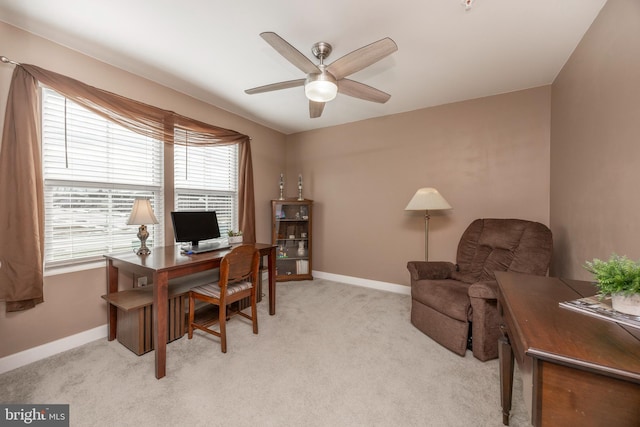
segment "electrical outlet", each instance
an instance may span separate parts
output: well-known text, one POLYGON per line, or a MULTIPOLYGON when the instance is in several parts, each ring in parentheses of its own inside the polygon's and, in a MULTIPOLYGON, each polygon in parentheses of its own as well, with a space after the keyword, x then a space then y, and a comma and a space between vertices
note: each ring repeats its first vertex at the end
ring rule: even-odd
POLYGON ((147 276, 142 276, 137 278, 137 285, 138 287, 142 287, 147 285, 147 276))

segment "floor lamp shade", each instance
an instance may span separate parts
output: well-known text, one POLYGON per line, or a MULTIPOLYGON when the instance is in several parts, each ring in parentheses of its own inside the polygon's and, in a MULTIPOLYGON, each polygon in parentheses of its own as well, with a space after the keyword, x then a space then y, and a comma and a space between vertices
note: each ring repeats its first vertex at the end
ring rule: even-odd
POLYGON ((145 224, 157 224, 159 223, 154 214, 150 201, 147 199, 140 198, 135 200, 128 220, 126 225, 140 225, 137 235, 141 242, 141 247, 135 252, 139 255, 147 255, 152 253, 146 245, 146 241, 149 235, 145 224))
POLYGON ((435 188, 420 188, 415 194, 405 209, 406 210, 439 210, 450 209, 452 208, 440 193, 435 188))
POLYGON ((430 210, 444 210, 453 208, 436 189, 428 187, 418 189, 413 197, 410 201, 405 210, 414 210, 425 211, 425 261, 428 261, 428 228, 430 216, 429 213, 430 210))

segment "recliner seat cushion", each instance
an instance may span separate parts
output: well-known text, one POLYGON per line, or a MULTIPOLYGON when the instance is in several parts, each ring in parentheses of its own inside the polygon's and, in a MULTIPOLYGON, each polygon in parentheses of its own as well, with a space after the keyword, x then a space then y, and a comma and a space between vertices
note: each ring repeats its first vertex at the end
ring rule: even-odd
POLYGON ((471 319, 471 307, 468 292, 470 285, 461 281, 453 280, 428 280, 428 286, 420 286, 419 281, 417 286, 412 286, 412 298, 417 301, 434 309, 454 319, 465 322, 471 319))

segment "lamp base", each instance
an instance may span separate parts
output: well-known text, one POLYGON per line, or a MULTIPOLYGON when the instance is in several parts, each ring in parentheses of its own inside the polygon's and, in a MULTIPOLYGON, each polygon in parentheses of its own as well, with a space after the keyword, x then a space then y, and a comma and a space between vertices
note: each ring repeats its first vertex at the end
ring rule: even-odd
POLYGON ((143 246, 142 246, 138 249, 137 249, 135 253, 138 255, 149 255, 151 252, 149 248, 145 245, 143 246))
POLYGON ((152 252, 150 250, 146 245, 146 241, 149 235, 146 225, 141 225, 138 232, 137 237, 140 239, 141 245, 139 249, 137 249, 135 253, 138 255, 148 255, 152 252))

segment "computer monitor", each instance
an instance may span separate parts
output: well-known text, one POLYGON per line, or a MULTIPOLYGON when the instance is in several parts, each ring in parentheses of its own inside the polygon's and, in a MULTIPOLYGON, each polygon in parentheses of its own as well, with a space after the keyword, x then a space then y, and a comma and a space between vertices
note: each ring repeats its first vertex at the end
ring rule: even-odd
POLYGON ((171 213, 172 221, 174 230, 174 234, 176 242, 190 242, 193 247, 198 246, 198 241, 213 239, 221 237, 218 224, 216 213, 215 211, 177 211, 171 213))

